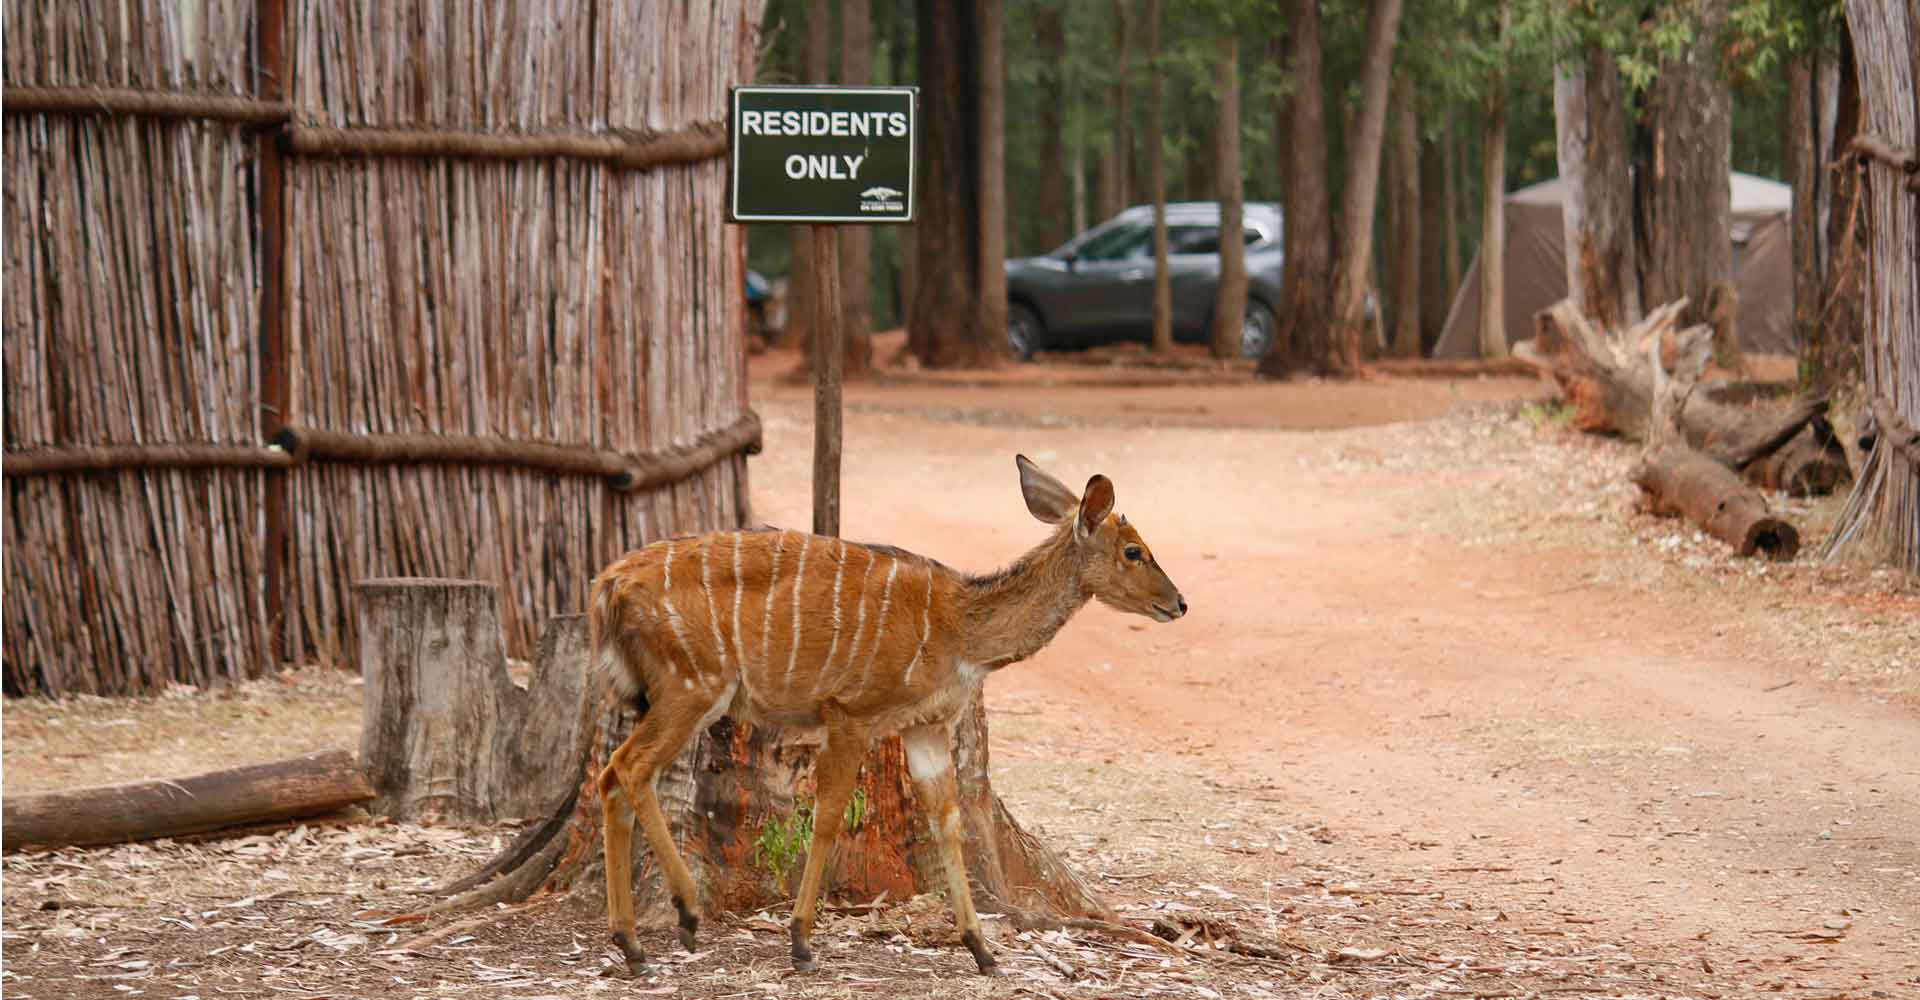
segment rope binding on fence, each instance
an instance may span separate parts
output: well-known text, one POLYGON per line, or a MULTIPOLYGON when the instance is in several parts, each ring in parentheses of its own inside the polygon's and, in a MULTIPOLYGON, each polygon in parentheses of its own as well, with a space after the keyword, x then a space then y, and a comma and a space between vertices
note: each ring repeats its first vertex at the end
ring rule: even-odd
POLYGON ((407 433, 367 434, 290 426, 281 430, 266 447, 204 444, 145 444, 38 449, 5 454, 4 475, 27 476, 165 468, 289 468, 315 462, 366 465, 423 465, 495 466, 603 478, 610 488, 624 493, 685 480, 733 454, 759 454, 763 442, 759 415, 749 409, 731 424, 703 433, 687 444, 635 455, 588 446, 514 440, 495 436, 407 433))

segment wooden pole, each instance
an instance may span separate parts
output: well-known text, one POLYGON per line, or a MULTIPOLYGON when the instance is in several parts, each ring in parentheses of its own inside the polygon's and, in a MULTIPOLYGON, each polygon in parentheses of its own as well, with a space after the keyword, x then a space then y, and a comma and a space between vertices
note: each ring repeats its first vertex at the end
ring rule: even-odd
POLYGON ((819 535, 838 536, 840 520, 840 482, 842 439, 842 380, 844 357, 844 334, 841 317, 838 235, 835 225, 816 225, 812 227, 813 246, 814 326, 812 339, 815 398, 815 434, 813 484, 813 532, 819 535))
MULTIPOLYGON (((262 134, 258 140, 258 222, 260 237, 259 370, 259 434, 269 440, 286 426, 292 415, 287 331, 292 304, 287 296, 286 243, 286 162, 274 134, 262 134)), ((263 567, 261 584, 267 621, 268 661, 247 674, 272 672, 283 660, 296 658, 287 647, 288 594, 293 576, 289 473, 281 469, 265 472, 263 515, 263 567)), ((257 73, 254 87, 256 99, 275 103, 287 100, 286 0, 256 0, 257 73)))

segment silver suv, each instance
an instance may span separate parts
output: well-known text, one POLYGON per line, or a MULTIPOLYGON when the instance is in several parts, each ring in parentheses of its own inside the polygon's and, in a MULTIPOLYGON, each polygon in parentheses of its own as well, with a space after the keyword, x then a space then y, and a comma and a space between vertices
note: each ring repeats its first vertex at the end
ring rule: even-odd
MULTIPOLYGON (((1154 274, 1152 205, 1133 206, 1043 256, 1009 260, 1006 264, 1009 294, 1009 344, 1015 356, 1025 360, 1041 349, 1151 338, 1154 274)), ((1199 342, 1207 338, 1219 275, 1219 205, 1215 202, 1186 202, 1167 205, 1174 338, 1199 342)), ((1282 215, 1277 203, 1248 202, 1243 213, 1249 291, 1241 338, 1242 355, 1259 358, 1271 347, 1277 327, 1276 304, 1281 301, 1282 255, 1282 215)))

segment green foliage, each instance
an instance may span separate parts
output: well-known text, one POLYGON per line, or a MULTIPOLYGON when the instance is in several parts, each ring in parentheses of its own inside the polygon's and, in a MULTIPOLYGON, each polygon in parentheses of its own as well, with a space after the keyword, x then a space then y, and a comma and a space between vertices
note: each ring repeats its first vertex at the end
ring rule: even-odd
POLYGON ((1564 429, 1570 426, 1575 412, 1572 406, 1562 401, 1555 400, 1544 402, 1531 402, 1523 405, 1519 412, 1522 419, 1534 428, 1552 427, 1564 429))
MULTIPOLYGON (((783 892, 788 890, 788 876, 799 866, 811 842, 814 829, 814 801, 809 797, 798 799, 793 813, 784 819, 774 818, 764 824, 754 846, 754 862, 772 874, 783 892)), ((843 814, 843 833, 857 833, 863 826, 868 814, 868 800, 863 790, 856 787, 843 814)))

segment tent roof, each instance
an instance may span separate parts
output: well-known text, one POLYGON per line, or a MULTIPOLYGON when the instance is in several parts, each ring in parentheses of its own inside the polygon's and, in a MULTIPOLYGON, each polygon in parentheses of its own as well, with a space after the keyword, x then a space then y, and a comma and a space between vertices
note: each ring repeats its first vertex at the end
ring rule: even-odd
MULTIPOLYGON (((1753 175, 1734 172, 1730 174, 1732 215, 1738 220, 1749 222, 1789 212, 1791 205, 1791 189, 1788 185, 1753 175)), ((1509 193, 1507 201, 1513 203, 1559 207, 1564 203, 1568 187, 1563 178, 1556 177, 1509 193)))

